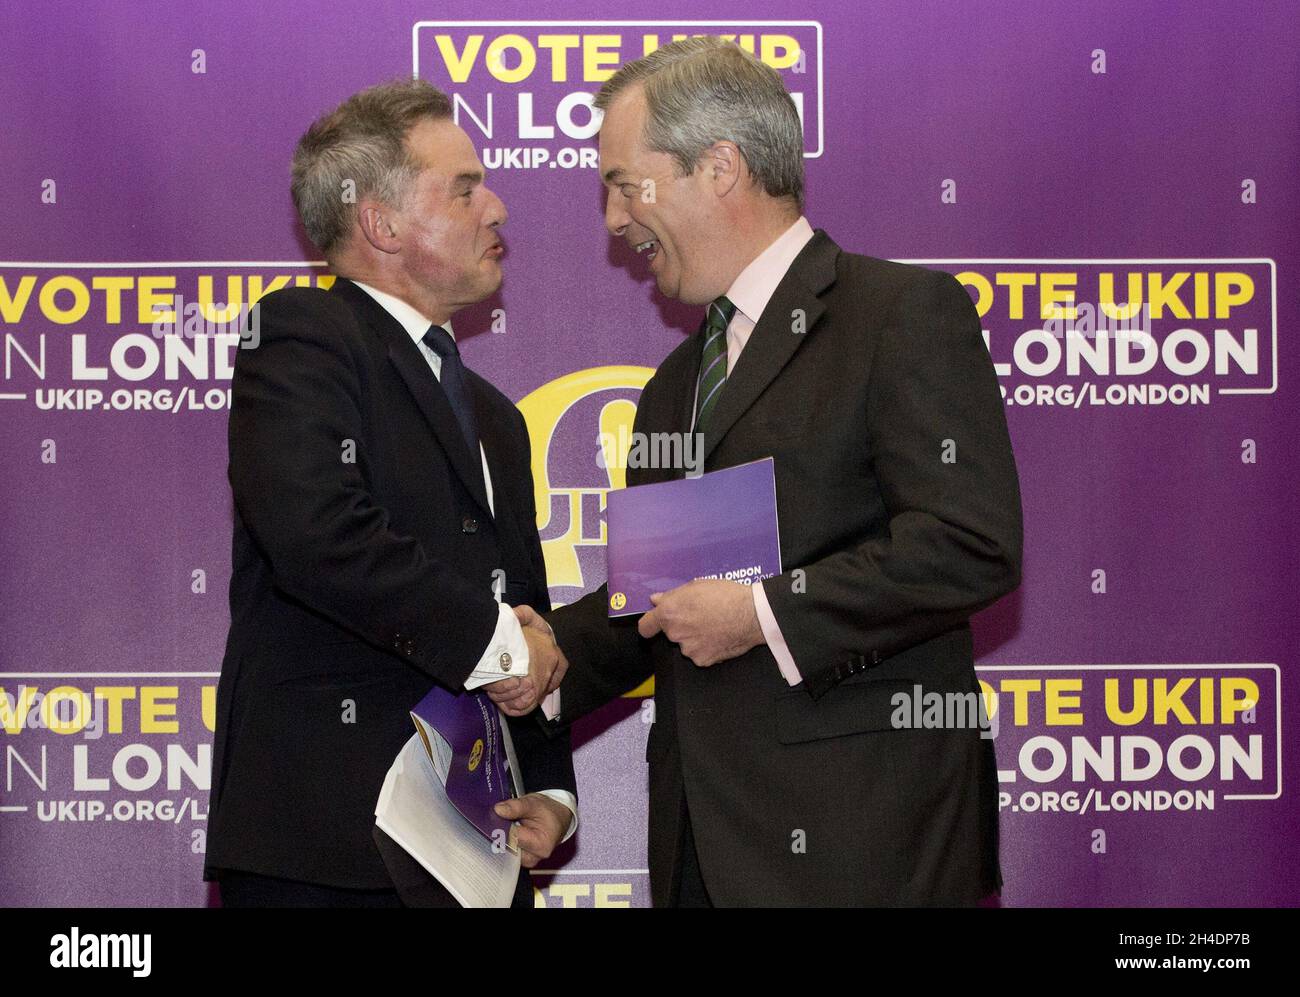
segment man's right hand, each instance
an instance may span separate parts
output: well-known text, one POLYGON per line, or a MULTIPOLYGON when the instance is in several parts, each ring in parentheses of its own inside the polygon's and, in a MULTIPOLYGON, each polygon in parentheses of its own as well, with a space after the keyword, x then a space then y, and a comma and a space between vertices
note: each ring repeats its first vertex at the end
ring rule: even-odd
POLYGON ((498 707, 509 716, 523 716, 535 709, 542 699, 559 686, 568 665, 567 661, 556 643, 550 627, 531 607, 522 605, 512 608, 522 627, 529 653, 529 674, 521 678, 511 678, 487 685, 483 689, 498 707))

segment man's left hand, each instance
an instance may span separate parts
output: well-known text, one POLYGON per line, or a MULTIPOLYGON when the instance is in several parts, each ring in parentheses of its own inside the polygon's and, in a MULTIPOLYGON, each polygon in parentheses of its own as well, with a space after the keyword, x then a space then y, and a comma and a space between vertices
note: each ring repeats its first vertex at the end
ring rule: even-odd
POLYGON ((550 797, 536 793, 502 801, 493 808, 498 816, 517 822, 518 826, 516 840, 520 848, 521 864, 526 868, 532 869, 541 861, 549 857, 555 847, 563 837, 571 823, 572 815, 568 808, 550 797))
POLYGON ((666 593, 651 594, 654 610, 643 615, 638 624, 639 633, 647 639, 661 632, 678 645, 682 653, 700 668, 736 657, 765 642, 754 605, 753 594, 749 586, 724 580, 708 579, 689 582, 666 593))

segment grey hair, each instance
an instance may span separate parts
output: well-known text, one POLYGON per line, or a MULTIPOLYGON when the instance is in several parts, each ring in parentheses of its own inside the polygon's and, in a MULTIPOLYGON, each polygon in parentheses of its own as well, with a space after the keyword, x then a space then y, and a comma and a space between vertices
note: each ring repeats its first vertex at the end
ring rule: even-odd
POLYGON ((314 122, 298 141, 292 164, 291 195, 308 237, 328 258, 347 241, 360 198, 370 195, 398 209, 402 206, 409 181, 419 172, 420 165, 411 155, 405 140, 410 128, 424 118, 438 120, 452 117, 452 104, 446 95, 423 79, 400 79, 363 89, 314 122), (347 181, 352 181, 351 197, 345 197, 347 181))
POLYGON ((677 41, 623 66, 601 86, 594 105, 604 113, 620 92, 637 84, 643 87, 647 110, 644 139, 649 149, 672 155, 682 176, 692 173, 701 156, 717 141, 729 140, 738 147, 754 180, 771 197, 792 199, 802 213, 804 197, 803 134, 797 110, 777 71, 725 38, 706 36, 677 41))

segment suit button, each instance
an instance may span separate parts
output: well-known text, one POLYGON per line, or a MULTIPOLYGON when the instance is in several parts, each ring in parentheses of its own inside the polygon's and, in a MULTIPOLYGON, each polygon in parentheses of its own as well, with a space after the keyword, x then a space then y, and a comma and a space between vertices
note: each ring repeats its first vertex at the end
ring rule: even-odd
POLYGON ((474 518, 470 516, 465 516, 462 520, 462 532, 466 534, 475 534, 478 529, 478 521, 474 518))
POLYGON ((502 652, 499 658, 500 668, 505 672, 509 672, 512 667, 512 658, 509 652, 502 652))

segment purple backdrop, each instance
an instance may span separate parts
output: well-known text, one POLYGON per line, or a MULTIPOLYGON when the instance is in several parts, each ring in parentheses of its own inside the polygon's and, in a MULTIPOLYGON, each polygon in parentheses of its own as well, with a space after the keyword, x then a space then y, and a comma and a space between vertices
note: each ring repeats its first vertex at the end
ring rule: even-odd
MULTIPOLYGON (((510 211, 503 291, 455 320, 467 361, 522 404, 531 429, 552 593, 565 602, 603 580, 602 492, 621 483, 595 460, 597 432, 628 422, 640 385, 699 317, 658 297, 643 263, 605 235, 584 95, 651 35, 735 33, 780 68, 804 113, 809 219, 850 250, 941 267, 960 275, 978 302, 1003 387, 1022 480, 1026 531, 1023 587, 975 620, 977 648, 995 716, 1003 792, 1004 904, 1296 904, 1297 807, 1285 781, 1297 764, 1284 676, 1296 651, 1295 360, 1286 334, 1297 315, 1298 26, 1290 5, 1142 4, 938 5, 774 2, 643 5, 643 22, 610 24, 605 4, 555 2, 540 16, 536 5, 504 0, 477 26, 481 5, 407 2, 283 4, 237 0, 204 8, 100 3, 9 5, 0 15, 0 322, 3 490, 0 494, 0 904, 205 904, 210 892, 200 880, 214 688, 226 627, 231 503, 224 473, 229 340, 152 334, 153 301, 247 301, 250 278, 318 279, 287 193, 288 163, 296 138, 313 118, 365 84, 416 72, 463 99, 458 112, 510 211), (1137 335, 1055 336, 1043 302, 1086 305, 1129 301, 1129 274, 1152 305, 1149 326, 1137 335), (76 714, 98 691, 104 721, 82 730, 76 714)), ((539 904, 645 904, 645 705, 638 694, 581 724, 578 761, 583 831, 539 885, 539 904)))

